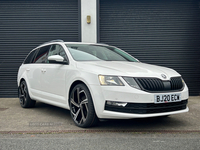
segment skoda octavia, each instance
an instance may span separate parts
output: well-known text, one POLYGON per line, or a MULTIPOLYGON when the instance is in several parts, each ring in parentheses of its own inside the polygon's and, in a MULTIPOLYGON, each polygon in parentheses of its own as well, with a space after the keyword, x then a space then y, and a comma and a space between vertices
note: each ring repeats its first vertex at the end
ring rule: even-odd
POLYGON ((122 50, 116 47, 103 44, 96 44, 72 42, 65 42, 61 40, 55 40, 43 44, 32 50, 25 59, 19 69, 17 80, 20 106, 24 108, 33 107, 37 101, 50 104, 70 110, 71 117, 76 125, 80 127, 89 127, 95 125, 99 119, 120 119, 141 118, 163 116, 187 112, 189 110, 187 106, 188 98, 188 88, 181 76, 181 75, 172 69, 143 63, 122 50))

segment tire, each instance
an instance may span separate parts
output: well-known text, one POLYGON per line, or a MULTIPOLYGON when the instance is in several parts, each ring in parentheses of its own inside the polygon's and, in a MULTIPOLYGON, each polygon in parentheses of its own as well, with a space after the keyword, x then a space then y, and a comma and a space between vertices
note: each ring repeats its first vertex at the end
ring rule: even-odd
POLYGON ((77 84, 73 89, 70 94, 69 105, 70 103, 70 113, 73 120, 76 125, 80 127, 85 128, 93 126, 97 124, 98 123, 98 119, 95 112, 92 98, 90 93, 87 87, 83 84, 77 84))
POLYGON ((25 81, 22 81, 20 84, 19 89, 18 87, 19 95, 19 101, 22 108, 30 108, 35 106, 36 102, 36 101, 31 99, 29 95, 28 89, 27 85, 25 81))

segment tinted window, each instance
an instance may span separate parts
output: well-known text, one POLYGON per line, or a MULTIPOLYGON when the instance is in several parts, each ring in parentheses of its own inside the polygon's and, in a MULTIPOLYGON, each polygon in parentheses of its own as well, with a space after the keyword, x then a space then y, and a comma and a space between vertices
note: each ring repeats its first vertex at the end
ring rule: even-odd
POLYGON ((24 61, 24 64, 32 63, 33 60, 36 52, 36 50, 35 50, 31 52, 30 52, 24 61))
POLYGON ((57 44, 53 45, 52 45, 49 51, 48 57, 54 55, 59 55, 63 57, 66 62, 67 60, 67 56, 62 46, 57 44))
POLYGON ((35 58, 34 62, 37 63, 45 63, 47 59, 48 52, 50 47, 50 44, 49 46, 45 46, 40 48, 39 52, 38 52, 36 57, 35 58))

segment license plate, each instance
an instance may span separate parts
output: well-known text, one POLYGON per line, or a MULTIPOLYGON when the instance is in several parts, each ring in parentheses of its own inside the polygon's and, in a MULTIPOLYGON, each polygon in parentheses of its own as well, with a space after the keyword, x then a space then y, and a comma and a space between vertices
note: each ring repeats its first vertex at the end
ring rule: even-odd
POLYGON ((157 103, 163 103, 176 102, 181 101, 181 94, 179 93, 177 94, 169 94, 155 95, 154 98, 154 102, 157 103))

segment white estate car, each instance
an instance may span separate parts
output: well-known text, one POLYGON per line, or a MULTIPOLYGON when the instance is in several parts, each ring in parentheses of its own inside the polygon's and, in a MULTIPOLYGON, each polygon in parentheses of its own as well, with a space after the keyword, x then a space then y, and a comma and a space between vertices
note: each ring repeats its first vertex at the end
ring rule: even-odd
POLYGON ((55 40, 43 44, 32 50, 28 55, 19 69, 17 78, 20 104, 24 108, 33 107, 37 101, 43 102, 70 110, 71 116, 76 125, 80 127, 88 127, 96 124, 100 118, 104 119, 108 118, 121 119, 140 118, 162 116, 166 116, 181 113, 188 112, 187 101, 188 103, 188 89, 180 74, 173 70, 168 68, 142 63, 135 58, 118 48, 103 44, 96 44, 72 42, 65 42, 61 40, 55 40))

